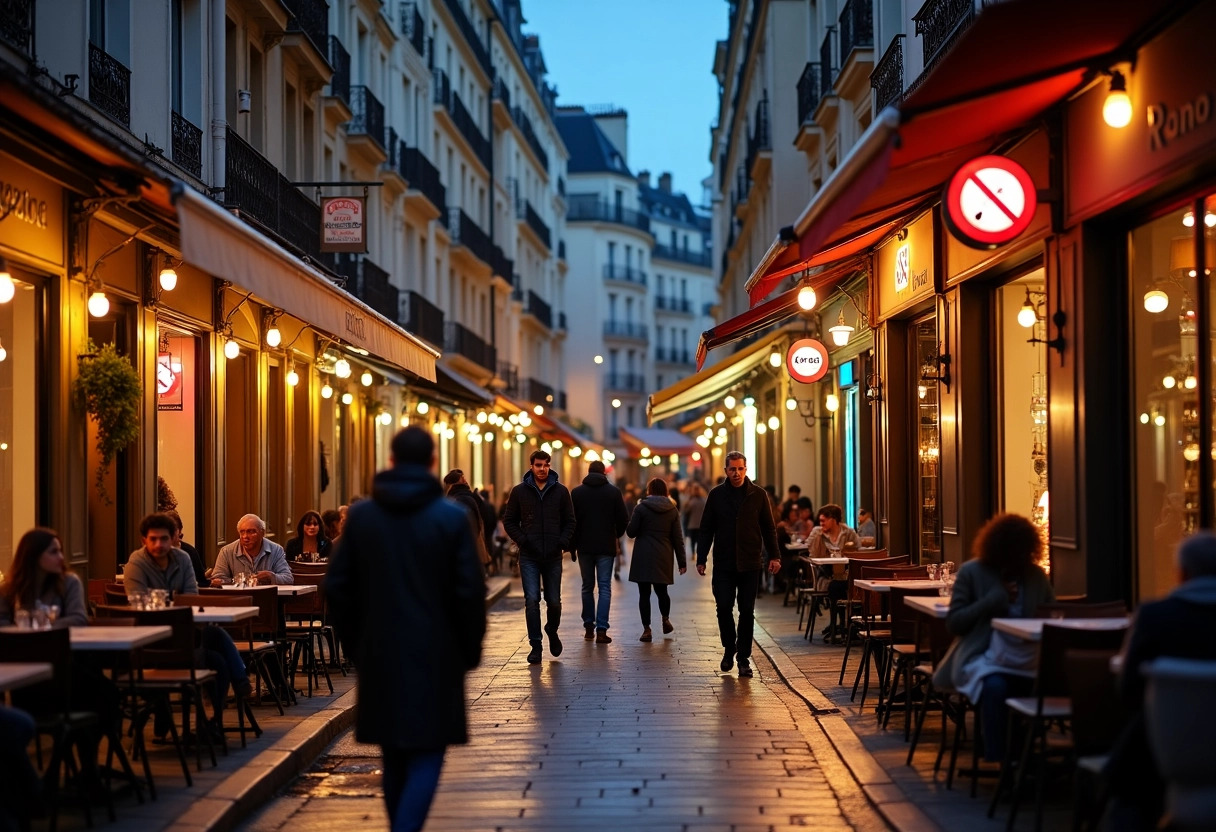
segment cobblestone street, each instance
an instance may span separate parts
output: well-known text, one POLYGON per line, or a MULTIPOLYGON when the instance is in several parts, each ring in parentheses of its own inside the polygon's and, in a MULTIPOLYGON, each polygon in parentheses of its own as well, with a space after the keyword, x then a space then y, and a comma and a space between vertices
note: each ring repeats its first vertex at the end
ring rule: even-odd
MULTIPOLYGON (((674 633, 641 644, 635 585, 615 581, 610 646, 582 639, 577 571, 567 560, 563 584, 563 654, 529 667, 519 586, 491 612, 482 665, 468 678, 471 744, 450 749, 427 830, 682 830, 782 830, 802 828, 875 830, 887 828, 837 754, 803 700, 789 690, 758 648, 753 655, 757 675, 750 680, 719 672, 719 649, 709 580, 691 570, 672 587, 674 633)), ((348 732, 309 771, 241 829, 332 829, 359 822, 381 828, 387 821, 381 798, 378 749, 358 745, 348 732)))

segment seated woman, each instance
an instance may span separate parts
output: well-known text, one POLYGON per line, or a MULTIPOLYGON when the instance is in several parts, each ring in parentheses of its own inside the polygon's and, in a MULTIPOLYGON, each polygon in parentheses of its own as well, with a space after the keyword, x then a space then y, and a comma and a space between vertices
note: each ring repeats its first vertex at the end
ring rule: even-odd
POLYGON ((1044 570, 1037 565, 1044 547, 1040 529, 1024 516, 1003 513, 989 520, 980 530, 973 544, 973 559, 963 564, 957 575, 945 624, 956 638, 934 672, 933 683, 940 690, 957 691, 978 705, 984 756, 987 761, 1003 760, 1005 747, 1006 697, 1029 694, 1037 658, 1037 644, 993 638, 992 619, 1033 616, 1039 604, 1054 601, 1054 593, 1044 570))
POLYGON ((25 533, 19 542, 13 560, 11 572, 4 584, 0 586, 0 624, 13 624, 16 610, 29 610, 33 615, 39 603, 47 610, 53 606, 58 608, 54 627, 81 626, 88 624, 88 614, 83 586, 79 578, 67 570, 63 549, 56 531, 44 528, 35 528, 25 533))
POLYGON ((285 554, 288 561, 327 562, 331 552, 332 544, 325 531, 321 515, 312 509, 303 513, 297 525, 297 535, 286 543, 285 554))

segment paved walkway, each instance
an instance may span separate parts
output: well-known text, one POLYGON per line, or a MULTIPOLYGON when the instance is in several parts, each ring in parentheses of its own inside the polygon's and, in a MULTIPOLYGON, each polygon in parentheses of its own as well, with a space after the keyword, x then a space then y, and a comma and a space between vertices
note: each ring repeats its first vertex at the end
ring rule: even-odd
MULTIPOLYGON (((720 657, 709 579, 690 574, 679 578, 673 592, 675 633, 642 644, 634 585, 618 581, 610 645, 597 645, 582 638, 577 572, 567 560, 563 587, 565 652, 534 667, 525 662, 527 646, 519 588, 492 613, 482 666, 469 677, 471 744, 450 750, 427 830, 636 830, 640 832, 788 830, 806 828, 875 830, 887 828, 802 699, 788 687, 762 653, 755 651, 756 677, 747 680, 719 672, 720 657)), ((348 734, 286 793, 241 827, 250 831, 327 829, 351 822, 382 828, 387 822, 380 794, 377 750, 355 744, 348 734)))

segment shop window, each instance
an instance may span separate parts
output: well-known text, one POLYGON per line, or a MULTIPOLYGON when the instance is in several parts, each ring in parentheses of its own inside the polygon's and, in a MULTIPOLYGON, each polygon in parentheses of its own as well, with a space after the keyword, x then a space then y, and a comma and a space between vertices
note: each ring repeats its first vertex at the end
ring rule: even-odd
MULTIPOLYGON (((1200 481, 1199 463, 1202 452, 1213 453, 1211 438, 1202 436, 1197 412, 1202 392, 1197 359, 1199 334, 1212 325, 1198 320, 1195 300, 1198 292, 1197 253, 1202 240, 1207 275, 1216 261, 1216 201, 1209 198, 1202 218, 1191 208, 1176 211, 1133 230, 1129 239, 1129 268, 1132 308, 1131 362, 1134 378, 1133 414, 1135 470, 1136 571, 1139 599, 1150 599, 1167 593, 1177 581, 1173 552, 1179 540, 1199 528, 1201 501, 1213 499, 1213 487, 1200 481)), ((1211 395, 1209 372, 1206 394, 1211 395)))
POLYGON ((42 349, 42 336, 39 291, 13 274, 14 290, 11 301, 0 303, 0 573, 9 569, 17 542, 25 532, 39 524, 40 513, 37 501, 39 463, 38 398, 46 385, 38 383, 37 357, 42 349))
POLYGON ((917 320, 911 328, 912 343, 910 353, 916 357, 915 371, 912 375, 916 388, 913 398, 915 433, 918 442, 915 487, 919 561, 923 563, 942 561, 941 527, 939 508, 941 432, 939 407, 938 354, 939 350, 936 315, 917 320))
POLYGON ((188 542, 202 541, 200 518, 198 514, 198 499, 205 485, 199 481, 199 468, 197 464, 197 438, 200 434, 198 339, 194 335, 163 328, 158 333, 156 392, 156 421, 157 473, 165 488, 158 501, 157 510, 174 508, 182 518, 184 539, 188 542))

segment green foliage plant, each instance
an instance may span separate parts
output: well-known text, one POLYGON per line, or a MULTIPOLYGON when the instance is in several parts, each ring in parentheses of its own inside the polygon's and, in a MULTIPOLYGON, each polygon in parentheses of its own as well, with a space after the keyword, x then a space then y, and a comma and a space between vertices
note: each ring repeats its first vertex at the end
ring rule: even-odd
POLYGON ((99 348, 90 340, 86 348, 87 354, 82 355, 72 393, 75 404, 92 418, 97 427, 97 451, 100 459, 96 477, 98 492, 107 504, 113 503, 106 489, 104 479, 118 453, 132 444, 139 436, 139 413, 143 392, 138 372, 127 358, 119 354, 112 343, 106 343, 99 348))

